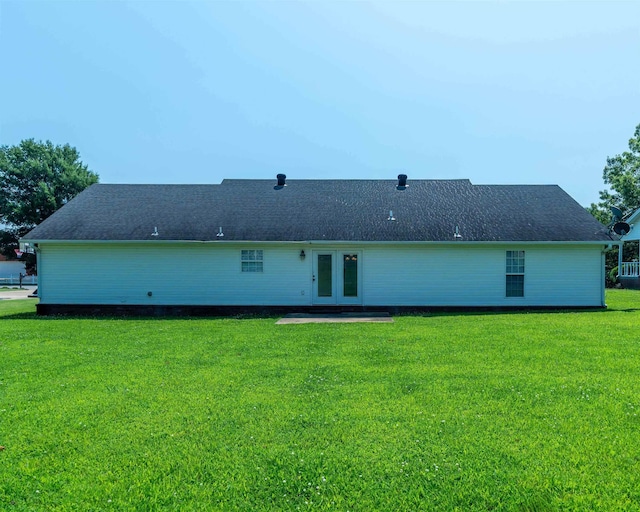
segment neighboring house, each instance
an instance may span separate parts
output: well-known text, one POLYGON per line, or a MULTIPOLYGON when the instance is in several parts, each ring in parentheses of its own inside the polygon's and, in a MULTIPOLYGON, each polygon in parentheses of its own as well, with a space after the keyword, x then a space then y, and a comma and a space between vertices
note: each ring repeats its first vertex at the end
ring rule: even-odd
POLYGON ((254 308, 277 310, 445 308, 604 307, 604 250, 614 242, 607 230, 557 185, 473 185, 467 180, 414 180, 406 186, 394 180, 287 180, 280 175, 279 183, 269 180, 224 180, 220 185, 92 185, 23 238, 38 249, 39 313, 77 312, 97 310, 154 313, 208 312, 225 313, 254 308))
POLYGON ((25 274, 25 267, 24 262, 13 260, 6 260, 5 256, 0 254, 0 285, 7 283, 13 284, 14 282, 19 284, 19 278, 20 274, 25 274))
MULTIPOLYGON (((623 287, 634 289, 640 289, 640 244, 639 247, 639 252, 632 262, 623 262, 623 251, 619 250, 618 278, 623 287)), ((638 209, 623 221, 630 225, 630 232, 620 237, 622 244, 626 242, 640 241, 640 209, 638 209)))

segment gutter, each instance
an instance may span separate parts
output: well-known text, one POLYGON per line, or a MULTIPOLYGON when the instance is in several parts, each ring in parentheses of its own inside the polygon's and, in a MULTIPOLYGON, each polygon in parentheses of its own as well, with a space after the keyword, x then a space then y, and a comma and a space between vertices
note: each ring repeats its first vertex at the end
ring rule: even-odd
POLYGON ((228 245, 232 244, 293 245, 303 244, 308 245, 365 245, 369 246, 378 245, 398 245, 398 244, 415 246, 436 245, 463 245, 468 246, 489 245, 493 246, 510 245, 560 245, 564 246, 571 245, 620 245, 621 241, 613 243, 606 241, 527 241, 512 240, 492 241, 373 241, 351 240, 288 240, 284 241, 248 240, 167 240, 160 239, 148 240, 83 240, 61 239, 25 239, 20 239, 20 243, 28 243, 33 245, 49 243, 56 244, 83 245, 124 244, 147 244, 151 245, 166 244, 221 244, 228 245))

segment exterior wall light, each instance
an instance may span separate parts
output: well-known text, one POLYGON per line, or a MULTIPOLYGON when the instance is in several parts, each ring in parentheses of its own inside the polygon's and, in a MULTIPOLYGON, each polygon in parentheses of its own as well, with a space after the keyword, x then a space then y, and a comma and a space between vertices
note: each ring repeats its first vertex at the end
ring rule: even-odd
POLYGON ((304 260, 306 256, 305 251, 303 250, 301 250, 299 255, 301 260, 304 260))

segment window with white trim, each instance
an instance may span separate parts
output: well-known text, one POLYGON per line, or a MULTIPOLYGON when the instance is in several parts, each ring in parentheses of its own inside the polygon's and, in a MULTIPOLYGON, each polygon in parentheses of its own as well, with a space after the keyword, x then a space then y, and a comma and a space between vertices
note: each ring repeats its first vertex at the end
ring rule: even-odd
POLYGON ((241 250, 241 272, 251 272, 253 273, 258 272, 263 273, 263 250, 241 250))
POLYGON ((506 251, 506 297, 524 297, 524 286, 525 264, 525 251, 506 251))

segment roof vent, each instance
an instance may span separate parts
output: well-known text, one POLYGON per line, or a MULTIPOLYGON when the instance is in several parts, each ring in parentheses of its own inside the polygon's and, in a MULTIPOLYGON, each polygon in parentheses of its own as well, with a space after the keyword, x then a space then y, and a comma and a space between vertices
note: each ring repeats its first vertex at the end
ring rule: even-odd
POLYGON ((275 187, 274 185, 274 190, 280 190, 286 186, 286 175, 284 174, 277 174, 276 179, 277 177, 277 183, 275 187))
POLYGON ((222 226, 219 227, 219 232, 215 236, 219 238, 224 237, 224 235, 223 231, 222 226))
POLYGON ((404 190, 408 187, 407 182, 407 175, 405 174, 399 174, 398 177, 398 181, 397 190, 404 190))
POLYGON ((155 237, 159 236, 158 228, 156 227, 154 227, 154 230, 152 234, 151 235, 151 236, 155 236, 155 237))
POLYGON ((462 236, 459 231, 459 227, 457 224, 455 227, 454 235, 454 239, 462 239, 462 236))
POLYGON ((391 210, 390 209, 389 214, 388 221, 395 221, 396 219, 393 214, 393 211, 391 210))

